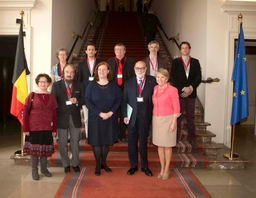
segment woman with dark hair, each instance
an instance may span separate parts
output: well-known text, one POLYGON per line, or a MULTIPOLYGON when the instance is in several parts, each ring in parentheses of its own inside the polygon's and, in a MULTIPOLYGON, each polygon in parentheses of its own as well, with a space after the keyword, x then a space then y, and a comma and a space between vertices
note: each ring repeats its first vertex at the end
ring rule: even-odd
POLYGON ((50 157, 54 152, 53 138, 56 134, 56 110, 58 106, 55 97, 47 91, 48 88, 51 83, 51 79, 49 75, 45 74, 40 74, 36 77, 35 81, 38 87, 38 90, 30 93, 26 99, 24 107, 23 128, 24 133, 26 134, 24 148, 24 153, 29 153, 31 157, 32 175, 33 180, 39 180, 38 167, 39 157, 40 159, 41 173, 50 178, 52 175, 47 168, 47 157, 50 157))
POLYGON ((109 150, 109 146, 118 141, 117 133, 118 135, 117 128, 118 128, 117 109, 119 108, 121 100, 121 94, 120 89, 116 82, 112 80, 112 73, 109 64, 106 62, 101 62, 96 66, 95 71, 94 80, 90 82, 87 86, 85 94, 85 103, 89 110, 88 129, 88 143, 92 145, 95 159, 96 163, 95 175, 98 176, 101 174, 100 169, 103 169, 108 172, 113 172, 106 164, 106 160, 109 150))

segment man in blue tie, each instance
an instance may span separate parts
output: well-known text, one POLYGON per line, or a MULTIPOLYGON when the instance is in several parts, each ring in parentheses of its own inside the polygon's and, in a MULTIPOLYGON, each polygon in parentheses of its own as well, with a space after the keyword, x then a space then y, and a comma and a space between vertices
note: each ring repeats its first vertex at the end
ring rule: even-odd
POLYGON ((147 147, 147 139, 149 132, 149 127, 151 123, 152 117, 152 107, 153 109, 152 100, 152 96, 154 87, 156 83, 155 77, 149 75, 145 75, 147 68, 145 62, 139 60, 135 65, 134 69, 136 76, 130 79, 125 82, 124 87, 122 106, 122 112, 124 119, 124 123, 128 125, 128 154, 131 167, 126 174, 133 175, 138 169, 138 139, 139 141, 139 150, 141 161, 141 171, 145 173, 148 177, 153 175, 151 171, 148 166, 147 147), (133 109, 130 118, 127 112, 128 108, 133 109))

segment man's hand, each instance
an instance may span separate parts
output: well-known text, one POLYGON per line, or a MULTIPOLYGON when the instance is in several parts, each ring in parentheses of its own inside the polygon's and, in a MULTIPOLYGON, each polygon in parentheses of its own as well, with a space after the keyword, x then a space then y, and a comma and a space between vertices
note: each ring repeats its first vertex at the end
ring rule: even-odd
POLYGON ((182 98, 186 98, 193 92, 193 88, 192 90, 191 86, 187 87, 184 87, 183 92, 181 95, 182 98))

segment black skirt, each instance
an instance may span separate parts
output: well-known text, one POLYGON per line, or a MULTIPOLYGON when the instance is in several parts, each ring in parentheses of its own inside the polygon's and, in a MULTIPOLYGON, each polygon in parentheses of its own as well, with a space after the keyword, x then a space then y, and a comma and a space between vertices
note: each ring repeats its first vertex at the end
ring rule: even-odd
POLYGON ((31 131, 29 136, 26 135, 25 137, 25 141, 24 150, 23 152, 29 154, 33 156, 46 157, 51 157, 54 152, 54 147, 53 142, 52 131, 31 131))

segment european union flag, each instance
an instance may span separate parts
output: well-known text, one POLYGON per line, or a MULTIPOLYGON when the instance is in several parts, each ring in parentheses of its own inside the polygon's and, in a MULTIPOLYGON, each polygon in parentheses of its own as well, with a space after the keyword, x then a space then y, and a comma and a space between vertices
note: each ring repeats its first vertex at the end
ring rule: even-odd
POLYGON ((233 85, 233 97, 232 110, 231 121, 231 125, 233 125, 237 123, 242 119, 248 117, 249 113, 248 98, 248 85, 247 80, 246 59, 245 48, 244 39, 244 35, 242 26, 242 22, 240 25, 240 32, 237 45, 233 71, 232 78, 234 84, 233 85))

